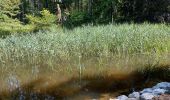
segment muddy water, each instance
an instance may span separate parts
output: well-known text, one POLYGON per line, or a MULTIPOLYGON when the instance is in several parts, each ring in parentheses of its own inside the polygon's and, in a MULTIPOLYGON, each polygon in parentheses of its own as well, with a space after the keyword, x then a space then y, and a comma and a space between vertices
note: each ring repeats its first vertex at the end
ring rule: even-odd
POLYGON ((7 99, 12 100, 58 100, 62 99, 67 100, 84 100, 95 99, 106 100, 117 96, 121 94, 127 94, 135 90, 139 90, 145 87, 149 87, 156 84, 157 82, 166 81, 170 81, 170 77, 168 73, 170 73, 169 66, 169 56, 165 55, 167 56, 157 57, 140 56, 122 57, 121 59, 117 57, 108 58, 95 58, 91 59, 87 58, 84 58, 79 61, 78 60, 70 62, 65 62, 55 65, 55 67, 51 67, 44 62, 38 65, 27 63, 26 64, 20 63, 8 65, 8 67, 3 67, 0 74, 0 84, 1 82, 0 91, 0 99, 5 100, 7 99))

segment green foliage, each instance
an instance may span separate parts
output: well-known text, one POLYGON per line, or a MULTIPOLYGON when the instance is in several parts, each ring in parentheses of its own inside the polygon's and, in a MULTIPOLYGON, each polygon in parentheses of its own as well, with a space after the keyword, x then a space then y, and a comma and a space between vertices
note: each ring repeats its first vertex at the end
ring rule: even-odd
POLYGON ((20 13, 20 9, 19 6, 21 2, 19 1, 21 0, 0 0, 0 12, 7 15, 11 17, 15 17, 16 15, 20 13))
MULTIPOLYGON (((87 10, 84 11, 86 11, 86 15, 88 15, 88 16, 93 23, 107 23, 115 21, 123 22, 126 21, 142 22, 146 21, 155 22, 170 22, 170 18, 169 16, 170 12, 169 8, 170 2, 169 0, 88 0, 91 1, 85 4, 89 6, 87 10), (91 5, 91 6, 88 5, 92 4, 91 5)), ((74 10, 78 12, 80 11, 74 10)), ((76 20, 76 15, 75 18, 76 20)), ((82 12, 81 10, 80 12, 82 12)), ((88 19, 87 21, 89 21, 88 19)))
POLYGON ((30 32, 34 30, 34 26, 28 25, 24 25, 17 19, 13 19, 4 14, 1 13, 0 16, 0 22, 1 20, 0 27, 0 36, 4 36, 8 35, 12 33, 21 33, 30 32))
POLYGON ((112 7, 116 5, 113 5, 114 1, 112 0, 96 0, 98 1, 94 1, 93 6, 93 17, 92 17, 95 23, 107 23, 112 21, 113 14, 112 16, 113 13, 114 8, 112 7))
POLYGON ((27 17, 29 21, 30 24, 35 25, 36 29, 39 29, 37 30, 42 29, 46 29, 55 23, 57 18, 56 17, 56 16, 52 14, 47 10, 44 10, 40 12, 40 16, 27 15, 27 17))
POLYGON ((5 29, 12 30, 10 31, 6 31, 11 33, 14 32, 18 32, 20 28, 20 30, 24 29, 25 27, 29 27, 31 31, 43 30, 50 29, 48 28, 56 23, 57 23, 56 12, 57 14, 57 3, 58 3, 61 9, 61 14, 63 19, 64 19, 62 24, 68 27, 77 26, 88 23, 99 24, 106 24, 112 22, 122 22, 126 21, 133 22, 142 22, 146 21, 157 22, 170 22, 170 16, 169 18, 170 12, 170 1, 168 0, 113 0, 65 0, 61 3, 62 2, 56 2, 53 0, 40 0, 36 1, 28 0, 0 0, 0 21, 3 23, 0 23, 1 27, 1 31, 5 29), (49 10, 41 10, 45 8, 49 10), (68 16, 65 12, 69 13, 68 16), (27 24, 26 26, 22 24, 27 24), (21 21, 23 22, 19 22, 19 20, 21 21), (7 28, 2 28, 5 27, 7 28))
POLYGON ((167 16, 164 15, 170 13, 168 10, 168 6, 170 5, 170 1, 168 0, 118 0, 117 4, 116 5, 116 9, 117 11, 115 12, 117 17, 115 17, 119 20, 133 21, 137 22, 146 21, 150 21, 155 22, 159 20, 160 19, 155 19, 159 16, 163 18, 164 19, 166 19, 167 16))
POLYGON ((1 0, 0 3, 0 37, 2 37, 8 35, 12 33, 19 33, 30 32, 34 30, 34 26, 28 25, 23 25, 19 20, 15 18, 20 12, 19 10, 20 0, 1 0))
POLYGON ((19 21, 15 19, 10 19, 10 21, 6 22, 1 22, 0 25, 0 37, 4 37, 4 36, 17 33, 18 35, 18 33, 22 33, 33 32, 35 29, 35 27, 31 25, 24 25, 19 21))
POLYGON ((90 22, 90 19, 86 13, 87 12, 80 12, 75 11, 71 12, 69 19, 68 18, 65 24, 66 25, 69 27, 74 26, 76 26, 90 22))

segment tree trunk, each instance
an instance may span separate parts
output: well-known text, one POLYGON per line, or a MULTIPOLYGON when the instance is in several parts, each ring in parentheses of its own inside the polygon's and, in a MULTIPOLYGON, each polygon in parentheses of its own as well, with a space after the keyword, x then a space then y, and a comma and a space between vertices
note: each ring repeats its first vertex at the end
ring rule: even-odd
POLYGON ((62 14, 61 9, 59 4, 57 4, 57 12, 58 22, 61 23, 62 21, 62 14))
POLYGON ((80 11, 83 11, 83 0, 80 0, 80 11))
POLYGON ((89 17, 92 21, 93 22, 92 16, 93 17, 92 4, 93 1, 92 0, 88 0, 88 15, 89 17))

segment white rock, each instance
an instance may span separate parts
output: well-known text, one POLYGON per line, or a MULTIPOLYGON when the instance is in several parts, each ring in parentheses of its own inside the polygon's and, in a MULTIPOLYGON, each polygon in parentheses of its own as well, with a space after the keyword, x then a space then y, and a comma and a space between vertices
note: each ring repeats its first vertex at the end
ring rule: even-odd
POLYGON ((158 89, 160 88, 156 89, 153 90, 153 94, 158 95, 160 95, 166 93, 167 90, 163 89, 158 89))
POLYGON ((118 99, 114 99, 110 98, 109 100, 120 100, 118 99))
POLYGON ((153 89, 151 88, 147 88, 145 89, 140 92, 141 94, 146 93, 152 93, 153 91, 153 89))
POLYGON ((117 99, 122 100, 127 100, 129 98, 127 96, 123 95, 119 96, 118 95, 117 99))
POLYGON ((162 89, 166 89, 170 88, 170 83, 166 82, 160 82, 162 83, 158 83, 155 87, 154 85, 153 89, 158 89, 158 88, 162 89))
POLYGON ((134 98, 139 99, 140 95, 140 93, 138 92, 134 92, 128 95, 129 98, 134 98))
POLYGON ((151 93, 144 93, 140 96, 140 100, 152 100, 154 97, 155 96, 151 93))

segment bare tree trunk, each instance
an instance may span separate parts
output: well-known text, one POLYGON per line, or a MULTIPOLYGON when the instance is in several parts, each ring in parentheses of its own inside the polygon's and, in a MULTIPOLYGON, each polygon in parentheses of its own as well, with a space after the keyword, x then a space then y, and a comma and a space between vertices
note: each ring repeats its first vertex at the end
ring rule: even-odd
POLYGON ((59 4, 57 4, 57 12, 58 22, 60 22, 61 24, 62 20, 62 14, 61 9, 59 4))
POLYGON ((114 1, 110 2, 112 3, 111 7, 112 5, 111 10, 112 8, 111 15, 111 21, 113 24, 114 18, 113 19, 114 16, 114 12, 115 14, 114 9, 115 11, 114 5, 115 7, 114 1))
POLYGON ((92 0, 89 0, 88 3, 88 13, 91 17, 92 13, 92 0))

